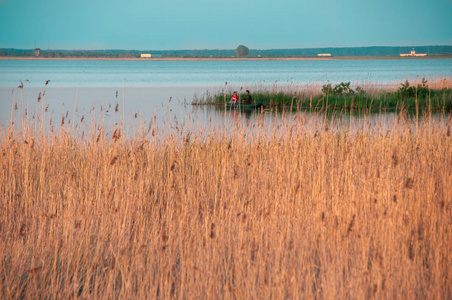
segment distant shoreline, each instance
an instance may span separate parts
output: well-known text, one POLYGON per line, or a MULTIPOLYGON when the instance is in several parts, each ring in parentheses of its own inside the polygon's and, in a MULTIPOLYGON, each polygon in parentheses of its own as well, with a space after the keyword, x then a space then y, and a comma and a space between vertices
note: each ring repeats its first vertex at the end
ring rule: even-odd
POLYGON ((452 55, 431 55, 433 56, 413 57, 389 56, 343 56, 321 57, 248 57, 244 58, 232 57, 225 58, 211 57, 195 58, 171 57, 161 58, 163 57, 149 58, 119 58, 97 57, 98 58, 82 57, 56 58, 32 57, 18 57, 6 56, 0 57, 0 60, 69 60, 92 61, 320 61, 343 60, 384 60, 399 59, 403 60, 420 59, 452 59, 452 55))

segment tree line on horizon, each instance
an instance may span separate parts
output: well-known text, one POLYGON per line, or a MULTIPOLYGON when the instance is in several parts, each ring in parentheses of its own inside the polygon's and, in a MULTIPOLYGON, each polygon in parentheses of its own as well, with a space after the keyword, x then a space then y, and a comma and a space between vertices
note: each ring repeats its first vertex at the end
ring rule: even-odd
MULTIPOLYGON (((248 56, 253 57, 283 57, 316 56, 320 53, 327 53, 333 56, 397 56, 403 53, 408 53, 413 49, 418 53, 427 53, 427 55, 443 55, 452 54, 452 46, 399 46, 349 47, 311 48, 277 49, 250 49, 243 45, 241 45, 235 49, 207 49, 185 50, 125 50, 121 49, 105 50, 47 50, 39 49, 39 53, 39 57, 50 58, 75 58, 79 57, 98 58, 139 58, 142 53, 150 53, 154 57, 180 57, 184 58, 195 57, 244 57, 248 56)), ((0 48, 0 57, 36 57, 38 53, 35 49, 0 48)))

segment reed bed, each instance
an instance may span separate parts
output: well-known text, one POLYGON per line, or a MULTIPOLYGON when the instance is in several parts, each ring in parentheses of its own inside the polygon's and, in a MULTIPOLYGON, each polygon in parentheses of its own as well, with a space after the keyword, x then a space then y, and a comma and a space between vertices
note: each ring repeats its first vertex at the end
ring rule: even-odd
POLYGON ((290 106, 309 108, 331 107, 337 109, 371 109, 378 110, 382 108, 395 110, 401 107, 410 108, 421 107, 427 109, 452 109, 452 78, 447 77, 407 79, 403 82, 396 82, 378 83, 365 81, 349 83, 347 89, 340 93, 334 93, 333 88, 337 84, 331 84, 329 89, 326 84, 322 84, 318 82, 310 83, 278 82, 270 84, 265 83, 239 86, 229 86, 226 82, 223 87, 206 93, 202 96, 194 99, 193 104, 223 104, 230 100, 233 90, 238 92, 239 98, 243 98, 247 89, 251 92, 253 101, 260 102, 267 106, 273 107, 290 106), (413 89, 412 95, 408 95, 402 88, 403 84, 409 84, 413 89), (414 88, 418 93, 418 97, 414 95, 414 88), (424 89, 420 94, 417 88, 424 89))
POLYGON ((201 133, 173 126, 166 131, 144 126, 128 137, 123 135, 120 127, 109 130, 94 121, 79 120, 87 125, 82 133, 67 122, 57 131, 45 130, 29 121, 18 122, 0 130, 0 298, 217 298, 250 299, 276 298, 293 299, 309 298, 330 299, 366 298, 447 299, 452 297, 452 145, 450 118, 410 120, 402 113, 389 124, 371 123, 365 116, 357 122, 342 122, 337 119, 299 113, 271 124, 230 123, 231 131, 215 125, 201 133), (264 126, 273 126, 269 133, 264 126))

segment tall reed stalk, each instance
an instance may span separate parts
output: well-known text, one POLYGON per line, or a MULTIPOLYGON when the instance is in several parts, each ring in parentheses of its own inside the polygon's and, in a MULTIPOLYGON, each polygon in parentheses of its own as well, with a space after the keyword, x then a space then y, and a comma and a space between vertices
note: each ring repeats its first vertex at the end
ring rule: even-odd
POLYGON ((0 131, 0 298, 235 298, 239 299, 286 298, 407 298, 452 298, 452 150, 450 118, 416 120, 417 131, 413 130, 413 123, 403 112, 392 121, 371 123, 365 116, 352 124, 339 118, 328 118, 314 114, 296 113, 290 121, 278 120, 271 124, 228 123, 233 131, 217 125, 203 132, 174 126, 161 129, 152 124, 140 127, 129 137, 112 132, 92 119, 82 132, 73 132, 66 121, 61 131, 46 131, 37 137, 32 123, 25 123, 22 133, 17 122, 0 131))

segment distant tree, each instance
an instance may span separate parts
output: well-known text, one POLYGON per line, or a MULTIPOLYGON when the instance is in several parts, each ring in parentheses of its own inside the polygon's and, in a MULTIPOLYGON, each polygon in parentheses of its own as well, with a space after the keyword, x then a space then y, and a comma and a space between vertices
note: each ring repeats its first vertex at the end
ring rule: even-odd
POLYGON ((249 48, 243 45, 239 45, 236 49, 236 53, 238 57, 243 57, 248 56, 249 52, 249 48))

